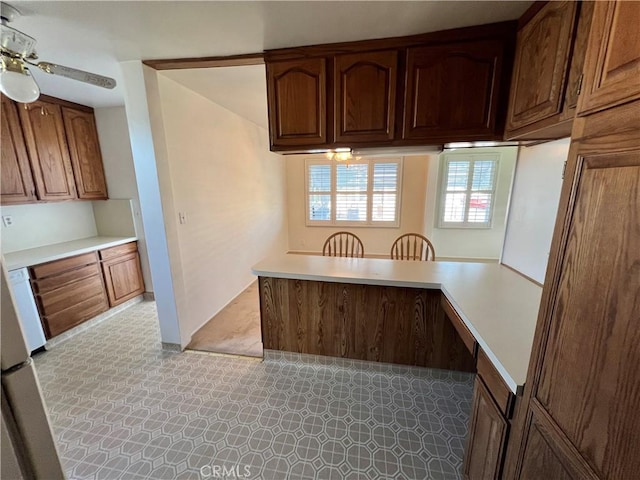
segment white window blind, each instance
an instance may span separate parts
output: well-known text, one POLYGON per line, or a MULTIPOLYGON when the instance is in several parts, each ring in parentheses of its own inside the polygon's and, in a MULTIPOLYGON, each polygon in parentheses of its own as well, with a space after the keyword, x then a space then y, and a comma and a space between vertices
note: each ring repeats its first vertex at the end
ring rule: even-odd
POLYGON ((306 167, 307 225, 316 225, 390 226, 399 227, 399 213, 401 182, 401 158, 373 158, 344 163, 321 160, 307 159, 306 167))
POLYGON ((490 155, 457 153, 443 155, 443 173, 441 177, 440 219, 439 227, 467 228, 490 228, 492 219, 495 190, 499 159, 499 154, 490 155))

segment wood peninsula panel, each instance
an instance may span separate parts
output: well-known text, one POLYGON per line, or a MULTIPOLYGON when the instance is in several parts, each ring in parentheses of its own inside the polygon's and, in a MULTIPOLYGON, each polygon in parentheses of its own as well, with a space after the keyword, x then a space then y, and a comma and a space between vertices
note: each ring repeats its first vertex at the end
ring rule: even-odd
POLYGON ((441 308, 439 290, 392 287, 260 277, 259 282, 263 345, 268 349, 355 359, 475 372, 474 359, 441 308))

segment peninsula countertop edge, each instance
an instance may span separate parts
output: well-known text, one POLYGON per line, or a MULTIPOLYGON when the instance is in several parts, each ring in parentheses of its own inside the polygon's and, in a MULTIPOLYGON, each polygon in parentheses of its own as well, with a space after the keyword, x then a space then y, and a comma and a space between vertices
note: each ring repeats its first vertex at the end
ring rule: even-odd
POLYGON ((520 394, 525 383, 532 347, 542 290, 540 286, 506 267, 496 263, 449 262, 422 262, 385 259, 326 257, 315 255, 283 254, 269 257, 256 264, 252 269, 256 276, 327 282, 332 282, 429 289, 440 289, 453 306, 513 393, 520 394))

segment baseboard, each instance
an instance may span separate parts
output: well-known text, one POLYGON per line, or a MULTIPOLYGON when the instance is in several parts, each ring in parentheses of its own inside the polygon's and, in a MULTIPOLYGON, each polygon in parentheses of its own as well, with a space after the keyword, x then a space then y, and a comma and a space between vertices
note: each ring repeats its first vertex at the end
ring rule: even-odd
MULTIPOLYGON (((308 255, 315 256, 322 256, 322 252, 312 251, 290 250, 286 254, 308 255)), ((389 254, 366 254, 365 252, 364 258, 385 259, 389 259, 390 258, 389 254)))
POLYGON ((155 296, 154 292, 144 292, 143 295, 143 299, 146 301, 155 301, 155 296))
POLYGON ((180 353, 184 350, 181 346, 180 344, 161 342, 161 349, 165 351, 176 352, 180 353))
MULTIPOLYGON (((499 259, 495 258, 471 257, 443 257, 437 256, 436 261, 468 262, 479 263, 499 263, 499 259)), ((322 256, 322 252, 313 251, 289 250, 287 254, 303 255, 322 256)), ((382 259, 390 259, 390 254, 365 254, 363 258, 382 259)))

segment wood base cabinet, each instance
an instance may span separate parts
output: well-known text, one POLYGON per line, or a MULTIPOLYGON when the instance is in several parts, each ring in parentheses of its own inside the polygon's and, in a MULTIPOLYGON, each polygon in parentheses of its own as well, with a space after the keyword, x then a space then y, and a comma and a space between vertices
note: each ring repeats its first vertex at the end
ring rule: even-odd
POLYGON ((137 242, 127 244, 100 251, 101 262, 110 306, 113 307, 141 294, 144 292, 144 283, 141 270, 140 259, 137 249, 137 242))
POLYGON ((96 252, 89 253, 30 267, 30 276, 32 280, 32 287, 46 338, 50 339, 91 318, 106 311, 109 307, 96 252))
POLYGON ((475 383, 471 419, 469 427, 469 434, 463 469, 464 479, 469 480, 499 480, 509 426, 481 378, 477 375, 475 383))

